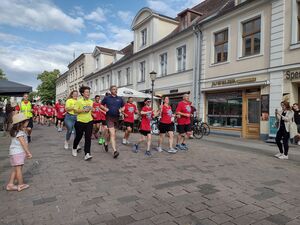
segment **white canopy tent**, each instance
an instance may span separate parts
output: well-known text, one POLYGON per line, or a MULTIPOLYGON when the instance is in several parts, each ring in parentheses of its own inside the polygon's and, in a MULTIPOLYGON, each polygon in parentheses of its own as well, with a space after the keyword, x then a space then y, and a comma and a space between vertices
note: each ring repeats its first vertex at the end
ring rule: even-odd
MULTIPOLYGON (((141 100, 141 99, 150 98, 151 100, 151 94, 149 94, 137 91, 129 88, 123 87, 122 88, 118 88, 118 90, 117 95, 121 97, 127 98, 129 97, 133 97, 133 98, 141 100)), ((159 99, 159 98, 154 96, 154 99, 159 99)), ((106 94, 102 94, 103 97, 106 94)))

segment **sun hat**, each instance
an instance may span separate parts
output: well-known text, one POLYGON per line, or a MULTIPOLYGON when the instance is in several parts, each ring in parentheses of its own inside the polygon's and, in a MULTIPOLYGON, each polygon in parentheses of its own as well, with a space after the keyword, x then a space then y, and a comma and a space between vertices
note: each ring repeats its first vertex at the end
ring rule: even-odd
POLYGON ((21 113, 17 113, 19 114, 15 114, 12 119, 13 121, 12 125, 13 123, 13 125, 24 121, 27 120, 28 120, 28 119, 25 114, 21 113))

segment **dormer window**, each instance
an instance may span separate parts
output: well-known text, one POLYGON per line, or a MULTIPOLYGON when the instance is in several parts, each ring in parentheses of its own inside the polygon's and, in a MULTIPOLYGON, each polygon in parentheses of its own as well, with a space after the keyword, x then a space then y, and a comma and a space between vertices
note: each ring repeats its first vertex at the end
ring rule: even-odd
POLYGON ((141 47, 145 46, 147 43, 147 28, 146 28, 142 30, 141 33, 141 47))

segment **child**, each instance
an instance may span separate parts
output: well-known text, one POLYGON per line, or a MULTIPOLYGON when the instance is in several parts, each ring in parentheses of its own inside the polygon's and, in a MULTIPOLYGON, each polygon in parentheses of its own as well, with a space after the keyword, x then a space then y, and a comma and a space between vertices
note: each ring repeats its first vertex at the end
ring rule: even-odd
POLYGON ((10 132, 12 139, 9 151, 10 158, 10 162, 13 169, 11 173, 9 181, 6 187, 6 191, 21 191, 29 187, 29 185, 23 183, 22 168, 24 164, 25 156, 29 159, 33 157, 29 150, 27 138, 27 134, 25 132, 29 121, 27 117, 22 113, 20 113, 13 116, 13 126, 10 132), (19 185, 15 185, 14 182, 16 179, 19 185))
POLYGON ((134 147, 133 151, 136 153, 138 152, 139 148, 139 144, 140 144, 145 141, 145 137, 147 137, 147 149, 145 153, 146 156, 150 156, 152 155, 150 151, 151 143, 151 137, 152 139, 151 132, 151 126, 150 124, 152 119, 154 115, 151 106, 150 108, 151 100, 148 98, 147 97, 144 101, 145 106, 142 109, 140 115, 141 113, 142 118, 139 131, 140 131, 141 137, 138 143, 134 145, 134 147))

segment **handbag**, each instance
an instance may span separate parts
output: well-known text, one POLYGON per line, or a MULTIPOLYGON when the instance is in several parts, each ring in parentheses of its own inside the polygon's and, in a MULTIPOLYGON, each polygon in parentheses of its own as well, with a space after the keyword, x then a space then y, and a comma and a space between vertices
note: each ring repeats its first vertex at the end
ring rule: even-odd
POLYGON ((289 128, 290 132, 290 139, 291 139, 298 135, 298 129, 297 125, 294 121, 294 119, 292 119, 292 122, 290 124, 290 130, 289 128))

